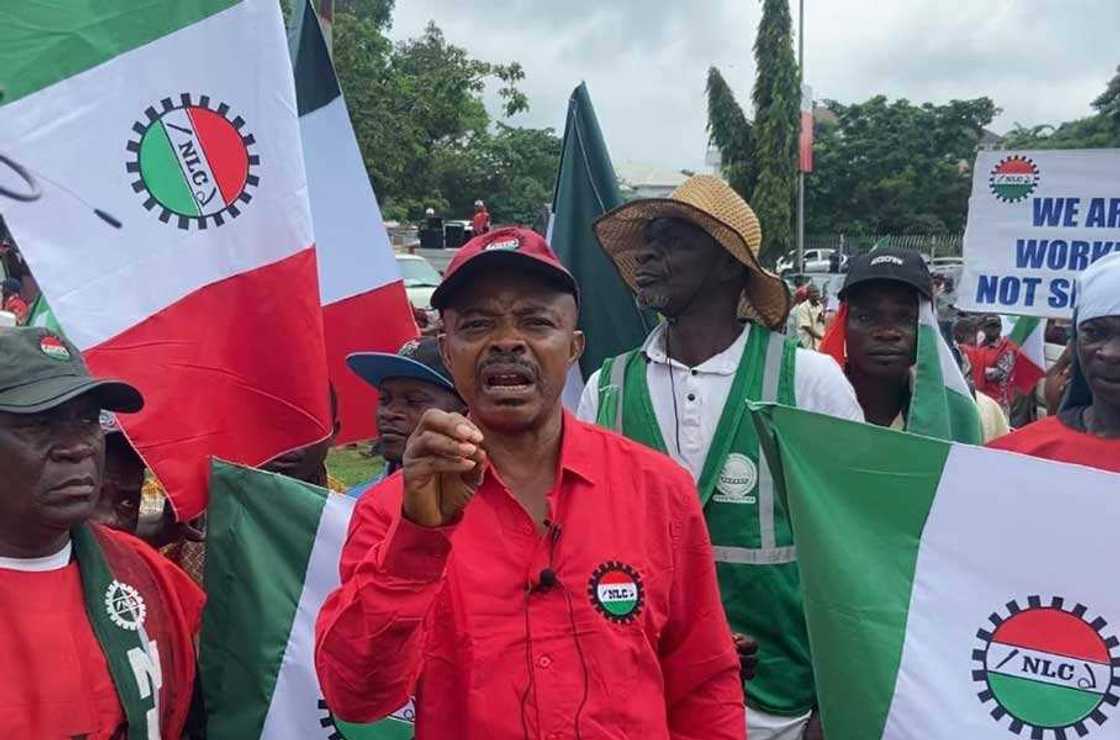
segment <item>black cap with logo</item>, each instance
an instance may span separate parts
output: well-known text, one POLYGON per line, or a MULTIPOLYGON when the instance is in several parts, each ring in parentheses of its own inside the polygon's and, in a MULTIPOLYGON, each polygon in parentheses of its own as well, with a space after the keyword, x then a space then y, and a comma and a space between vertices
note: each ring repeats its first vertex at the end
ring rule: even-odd
POLYGON ((127 413, 139 411, 143 406, 143 397, 133 386, 118 380, 93 378, 90 374, 79 351, 63 337, 42 327, 0 328, 0 412, 19 414, 41 413, 85 394, 94 394, 101 409, 127 413))
POLYGON ((856 256, 850 261, 849 270, 842 289, 838 294, 841 300, 845 299, 849 290, 857 285, 872 281, 882 280, 902 283, 911 286, 927 299, 932 299, 932 278, 923 258, 918 252, 890 247, 880 247, 870 252, 856 256))

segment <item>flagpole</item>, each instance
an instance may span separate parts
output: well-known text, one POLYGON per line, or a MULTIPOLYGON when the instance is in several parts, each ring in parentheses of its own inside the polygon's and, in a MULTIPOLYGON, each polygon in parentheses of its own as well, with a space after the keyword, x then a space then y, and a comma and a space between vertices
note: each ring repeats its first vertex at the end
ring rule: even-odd
MULTIPOLYGON (((804 225, 805 175, 804 168, 799 166, 798 178, 797 233, 797 264, 799 273, 804 273, 804 225)), ((799 22, 798 43, 799 49, 798 54, 799 78, 803 90, 805 84, 804 69, 804 0, 799 0, 799 22)), ((804 125, 804 116, 800 114, 801 125, 804 125)))

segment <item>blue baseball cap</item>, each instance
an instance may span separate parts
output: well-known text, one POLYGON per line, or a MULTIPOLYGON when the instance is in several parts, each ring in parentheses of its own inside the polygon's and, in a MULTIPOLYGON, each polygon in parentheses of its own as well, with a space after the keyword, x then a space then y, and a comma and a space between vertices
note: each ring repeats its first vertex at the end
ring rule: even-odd
POLYGON ((424 337, 406 342, 396 354, 373 352, 353 353, 347 356, 346 361, 349 368, 372 387, 377 388, 387 379, 400 378, 412 379, 431 384, 457 394, 457 392, 442 359, 436 339, 429 337, 424 337))

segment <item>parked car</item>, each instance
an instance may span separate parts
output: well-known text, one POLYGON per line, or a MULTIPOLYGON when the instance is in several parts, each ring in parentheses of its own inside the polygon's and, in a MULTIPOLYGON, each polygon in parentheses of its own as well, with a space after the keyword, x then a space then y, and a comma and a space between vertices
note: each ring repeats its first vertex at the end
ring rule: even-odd
POLYGON ((414 307, 425 310, 431 310, 431 297, 436 287, 440 284, 442 277, 433 265, 426 259, 419 255, 399 253, 395 255, 401 273, 408 298, 414 307))
POLYGON ((818 272, 812 273, 787 273, 782 276, 787 284, 791 294, 795 293, 798 287, 807 283, 812 283, 819 289, 822 299, 828 308, 835 309, 838 304, 838 298, 836 297, 842 288, 846 278, 845 274, 822 274, 818 272))
MULTIPOLYGON (((832 249, 809 249, 804 252, 804 272, 809 273, 830 272, 830 258, 836 250, 832 249)), ((797 269, 797 251, 792 251, 779 259, 776 265, 779 275, 797 269)), ((848 256, 841 253, 841 269, 847 264, 848 256)))
POLYGON ((927 264, 931 271, 937 271, 944 268, 963 267, 964 261, 963 257, 951 256, 944 257, 935 257, 927 260, 927 264))

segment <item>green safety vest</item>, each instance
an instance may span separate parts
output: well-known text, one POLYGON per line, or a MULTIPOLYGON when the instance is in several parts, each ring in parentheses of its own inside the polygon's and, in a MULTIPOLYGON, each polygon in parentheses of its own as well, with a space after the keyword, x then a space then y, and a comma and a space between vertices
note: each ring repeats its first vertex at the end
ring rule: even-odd
MULTIPOLYGON (((755 637, 759 644, 758 676, 747 684, 748 704, 765 712, 780 715, 804 714, 816 705, 815 693, 796 556, 788 514, 777 495, 766 457, 760 456, 758 436, 745 402, 755 400, 795 405, 794 383, 796 343, 753 323, 697 487, 711 538, 723 603, 732 629, 755 637)), ((655 414, 646 377, 647 360, 640 349, 606 360, 600 373, 597 423, 669 455, 655 414)))

